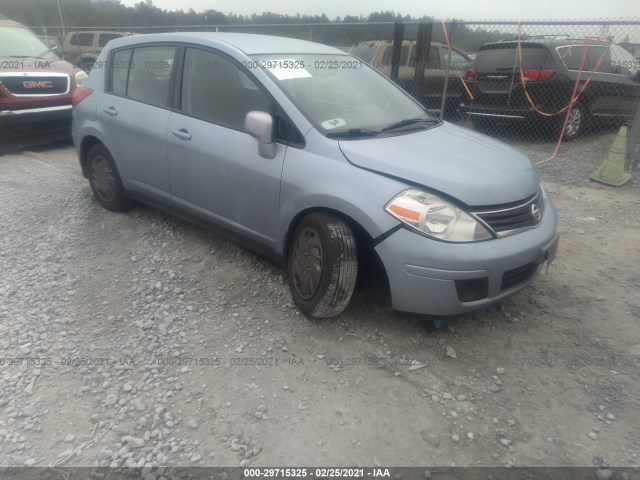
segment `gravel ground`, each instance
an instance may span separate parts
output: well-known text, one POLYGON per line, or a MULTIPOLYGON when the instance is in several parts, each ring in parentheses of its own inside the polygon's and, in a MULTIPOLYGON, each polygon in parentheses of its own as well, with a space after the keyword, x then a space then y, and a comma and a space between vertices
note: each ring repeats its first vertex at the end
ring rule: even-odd
MULTIPOLYGON (((141 205, 122 215, 105 211, 94 201, 71 146, 63 143, 32 151, 0 157, 0 279, 0 466, 275 466, 336 465, 349 466, 559 466, 634 467, 639 465, 640 355, 639 251, 640 201, 637 178, 619 190, 588 182, 615 135, 608 131, 563 146, 557 159, 541 168, 544 185, 559 207, 561 240, 557 261, 531 287, 497 307, 440 324, 391 312, 385 288, 364 281, 346 312, 335 319, 316 321, 305 318, 292 306, 285 273, 261 258, 206 231, 141 205)), ((549 143, 513 142, 534 159, 545 158, 554 149, 549 143)))

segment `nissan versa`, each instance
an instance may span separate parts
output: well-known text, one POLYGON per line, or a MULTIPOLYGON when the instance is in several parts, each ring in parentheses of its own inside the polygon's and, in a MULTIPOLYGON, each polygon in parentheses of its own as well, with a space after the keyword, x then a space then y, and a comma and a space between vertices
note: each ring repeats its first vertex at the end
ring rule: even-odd
POLYGON ((98 202, 109 211, 124 211, 135 199, 230 234, 243 245, 286 263, 292 296, 299 310, 312 317, 330 317, 340 314, 349 302, 364 258, 379 259, 388 280, 393 310, 442 316, 472 311, 500 301, 516 293, 533 280, 543 263, 553 261, 558 244, 556 208, 540 186, 537 170, 525 156, 488 137, 443 122, 428 115, 423 107, 382 75, 353 56, 327 46, 279 37, 228 33, 170 33, 128 37, 111 41, 99 56, 84 87, 74 92, 73 135, 82 170, 98 202))

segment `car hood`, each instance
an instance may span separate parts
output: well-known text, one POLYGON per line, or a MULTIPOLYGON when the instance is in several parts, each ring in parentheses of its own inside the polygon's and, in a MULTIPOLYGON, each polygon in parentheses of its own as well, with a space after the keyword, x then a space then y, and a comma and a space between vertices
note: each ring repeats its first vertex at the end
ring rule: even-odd
POLYGON ((518 201, 535 194, 538 190, 539 176, 536 169, 527 157, 506 145, 484 135, 446 123, 430 129, 389 137, 381 137, 358 140, 339 141, 339 146, 348 161, 355 166, 401 179, 449 195, 469 206, 481 206, 496 205, 518 201))
POLYGON ((31 58, 18 58, 0 57, 1 60, 6 61, 11 68, 0 69, 0 72, 7 73, 15 72, 16 74, 27 73, 40 73, 44 74, 49 73, 66 73, 72 76, 80 70, 68 62, 57 59, 31 58))

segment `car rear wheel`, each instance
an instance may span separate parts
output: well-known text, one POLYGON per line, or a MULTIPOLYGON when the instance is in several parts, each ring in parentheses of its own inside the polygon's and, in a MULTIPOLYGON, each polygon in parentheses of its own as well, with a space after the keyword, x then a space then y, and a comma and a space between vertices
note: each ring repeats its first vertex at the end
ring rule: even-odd
POLYGON ((93 67, 95 63, 95 60, 89 59, 83 59, 85 60, 81 60, 78 66, 83 70, 88 73, 90 72, 93 67))
POLYGON ((300 221, 294 232, 288 254, 288 268, 289 284, 293 299, 298 308, 306 315, 318 318, 332 317, 341 313, 350 301, 356 282, 358 266, 356 241, 352 230, 344 221, 335 216, 320 212, 316 212, 307 215, 300 221))
POLYGON ((131 207, 133 202, 125 195, 124 189, 116 166, 110 153, 104 145, 99 144, 93 146, 89 151, 87 155, 87 162, 89 182, 94 195, 98 202, 106 209, 112 211, 122 211, 131 207))
MULTIPOLYGON (((586 114, 584 107, 579 103, 574 103, 570 111, 563 134, 563 141, 573 141, 581 134, 584 129, 586 114)), ((564 122, 564 116, 561 116, 562 122, 564 122)))

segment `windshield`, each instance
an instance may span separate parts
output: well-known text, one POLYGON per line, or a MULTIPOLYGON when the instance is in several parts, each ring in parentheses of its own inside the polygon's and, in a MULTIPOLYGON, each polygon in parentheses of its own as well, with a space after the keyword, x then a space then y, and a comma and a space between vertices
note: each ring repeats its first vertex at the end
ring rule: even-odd
POLYGON ((0 57, 21 58, 31 58, 58 59, 58 56, 46 45, 29 30, 25 28, 10 26, 0 26, 0 57))
POLYGON ((331 136, 348 133, 353 136, 377 134, 389 132, 407 131, 425 127, 425 122, 438 122, 430 117, 420 105, 388 80, 359 59, 349 55, 285 55, 256 56, 248 67, 263 68, 268 72, 302 112, 324 135, 331 136))

